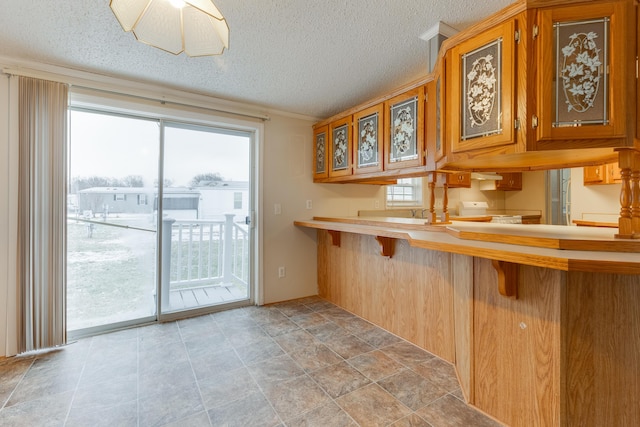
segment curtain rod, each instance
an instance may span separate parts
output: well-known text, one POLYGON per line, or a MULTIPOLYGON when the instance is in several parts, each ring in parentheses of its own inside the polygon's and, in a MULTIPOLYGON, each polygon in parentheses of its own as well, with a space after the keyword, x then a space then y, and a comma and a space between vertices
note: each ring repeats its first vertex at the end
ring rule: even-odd
MULTIPOLYGON (((271 120, 270 116, 263 114, 255 113, 231 106, 218 106, 211 102, 206 95, 192 94, 186 97, 178 95, 157 95, 153 92, 161 88, 145 83, 140 83, 73 70, 69 71, 82 74, 82 76, 72 76, 64 74, 30 69, 2 68, 3 73, 7 75, 28 77, 54 81, 68 84, 73 87, 140 99, 159 103, 185 107, 193 107, 219 113, 228 114, 267 121, 271 120), (133 87, 134 83, 138 87, 133 87)), ((169 91, 176 92, 175 88, 169 91)), ((231 103, 235 101, 225 101, 231 103)))

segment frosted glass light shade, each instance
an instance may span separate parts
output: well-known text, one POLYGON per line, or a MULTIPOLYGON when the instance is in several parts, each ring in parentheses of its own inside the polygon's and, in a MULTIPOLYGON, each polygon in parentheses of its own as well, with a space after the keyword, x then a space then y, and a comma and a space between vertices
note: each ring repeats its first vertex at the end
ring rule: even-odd
POLYGON ((184 7, 176 7, 168 0, 110 0, 110 7, 124 30, 133 32, 137 40, 177 55, 184 51, 188 56, 205 56, 222 54, 225 48, 228 48, 229 36, 229 29, 225 19, 213 3, 209 0, 184 0, 184 7))

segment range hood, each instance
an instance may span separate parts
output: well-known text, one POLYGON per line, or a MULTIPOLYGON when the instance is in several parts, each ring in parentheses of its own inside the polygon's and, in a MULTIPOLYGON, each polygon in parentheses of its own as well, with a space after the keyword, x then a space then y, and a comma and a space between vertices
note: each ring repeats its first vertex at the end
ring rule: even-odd
POLYGON ((472 172, 471 175, 471 179, 474 180, 482 180, 480 181, 488 180, 492 180, 496 181, 502 179, 502 176, 495 173, 487 172, 480 173, 478 172, 472 172))

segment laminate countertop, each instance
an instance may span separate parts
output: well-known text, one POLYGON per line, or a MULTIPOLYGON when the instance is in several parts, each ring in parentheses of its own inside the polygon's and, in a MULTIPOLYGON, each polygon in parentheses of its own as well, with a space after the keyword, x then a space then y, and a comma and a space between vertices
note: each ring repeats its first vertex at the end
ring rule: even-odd
POLYGON ((433 225, 426 224, 423 219, 408 218, 370 217, 314 217, 313 219, 294 221, 295 226, 340 232, 368 235, 382 238, 407 240, 410 246, 441 251, 567 271, 578 271, 623 274, 640 274, 640 239, 618 239, 614 237, 615 229, 547 225, 505 224, 453 221, 449 224, 433 225))

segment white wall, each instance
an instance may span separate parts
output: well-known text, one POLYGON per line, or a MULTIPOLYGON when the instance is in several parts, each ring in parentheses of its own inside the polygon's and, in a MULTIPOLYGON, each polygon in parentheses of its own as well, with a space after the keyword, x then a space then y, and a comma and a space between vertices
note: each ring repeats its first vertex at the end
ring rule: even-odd
POLYGON ((611 215, 614 219, 619 215, 620 209, 620 201, 619 203, 621 184, 593 185, 583 186, 584 179, 583 168, 572 168, 571 173, 571 219, 583 219, 583 214, 600 214, 611 215))
POLYGON ((546 223, 546 200, 545 177, 546 171, 535 171, 531 172, 522 172, 522 191, 504 191, 504 198, 505 210, 540 210, 542 215, 541 223, 546 223))
POLYGON ((312 121, 297 119, 281 116, 272 116, 271 120, 265 123, 265 141, 263 149, 263 204, 262 208, 264 256, 263 263, 263 278, 264 304, 317 294, 317 274, 316 231, 293 226, 293 221, 299 219, 309 219, 315 216, 356 216, 359 210, 374 209, 376 199, 383 207, 384 191, 382 186, 358 184, 314 184, 312 178, 312 121), (278 269, 282 265, 287 273, 284 278, 278 278, 278 269), (276 215, 274 209, 275 204, 280 204, 282 214, 276 215), (312 209, 306 209, 306 200, 312 200, 312 209))

